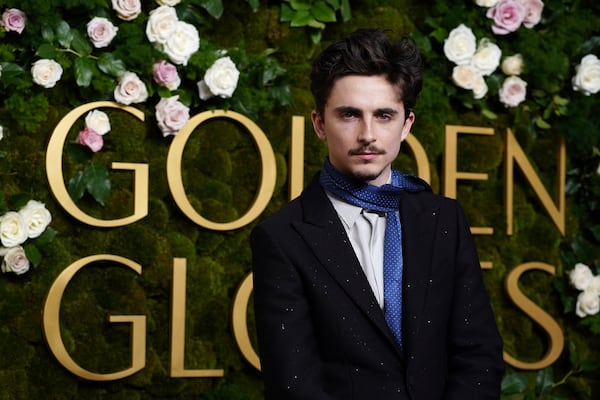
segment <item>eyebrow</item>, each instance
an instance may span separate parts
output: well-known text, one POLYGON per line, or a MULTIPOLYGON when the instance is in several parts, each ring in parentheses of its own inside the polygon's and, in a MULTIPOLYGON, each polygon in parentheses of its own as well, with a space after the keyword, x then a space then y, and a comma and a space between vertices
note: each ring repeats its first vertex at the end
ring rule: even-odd
MULTIPOLYGON (((337 114, 349 112, 353 113, 362 114, 363 110, 360 109, 355 107, 349 106, 341 106, 334 108, 334 112, 339 113, 337 114)), ((393 108, 379 108, 374 111, 375 114, 390 114, 395 115, 399 114, 399 111, 393 108)))

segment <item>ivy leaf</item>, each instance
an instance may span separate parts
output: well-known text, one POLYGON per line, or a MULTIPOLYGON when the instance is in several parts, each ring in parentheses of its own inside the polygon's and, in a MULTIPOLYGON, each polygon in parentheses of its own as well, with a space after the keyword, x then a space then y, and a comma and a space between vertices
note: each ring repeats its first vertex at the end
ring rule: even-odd
POLYGON ((104 73, 114 77, 118 77, 124 74, 127 70, 125 64, 122 60, 118 59, 111 53, 102 53, 99 58, 97 64, 98 68, 104 73))
POLYGON ((222 16, 224 9, 223 5, 221 0, 206 0, 201 3, 201 5, 213 18, 218 19, 222 16))
POLYGON ((24 250, 28 260, 35 267, 37 267, 40 263, 42 259, 42 256, 39 250, 34 244, 30 243, 29 243, 24 246, 24 250))
POLYGON ((511 373, 505 375, 502 380, 501 385, 501 390, 502 394, 510 395, 524 392, 528 386, 528 383, 526 378, 523 374, 519 373, 511 373))
POLYGON ((318 1, 311 7, 311 13, 316 20, 324 22, 335 22, 336 20, 335 11, 331 8, 323 1, 318 1))
POLYGON ((104 205, 110 194, 111 187, 111 183, 109 179, 109 171, 104 165, 97 163, 93 163, 84 170, 84 178, 87 190, 99 204, 104 205))
POLYGON ((57 38, 60 45, 66 48, 70 48, 73 39, 72 32, 68 23, 64 20, 59 22, 55 29, 57 38))
POLYGON ((68 191, 70 196, 73 201, 76 201, 82 198, 85 192, 86 188, 86 183, 84 177, 83 171, 79 171, 68 181, 68 191))
POLYGON ((87 58, 76 58, 74 64, 74 70, 75 74, 76 82, 79 87, 87 87, 90 85, 93 75, 94 67, 95 67, 94 63, 91 59, 87 58))
POLYGON ((39 57, 47 59, 52 59, 56 58, 56 53, 57 55, 56 49, 51 44, 47 43, 43 43, 37 50, 36 53, 39 57))

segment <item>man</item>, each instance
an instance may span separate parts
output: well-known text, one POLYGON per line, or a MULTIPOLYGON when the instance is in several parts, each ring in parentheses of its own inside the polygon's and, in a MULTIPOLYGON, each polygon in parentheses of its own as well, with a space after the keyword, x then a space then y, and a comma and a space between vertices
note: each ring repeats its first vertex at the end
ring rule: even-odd
POLYGON ((418 400, 451 399, 498 399, 503 370, 502 345, 487 297, 478 258, 464 213, 455 201, 432 194, 428 185, 418 178, 394 171, 390 168, 415 119, 414 106, 422 86, 420 54, 409 39, 392 43, 381 30, 363 29, 328 47, 314 62, 310 81, 317 108, 310 114, 317 137, 328 144, 328 156, 322 169, 300 196, 254 229, 251 238, 253 254, 255 311, 265 395, 267 400, 365 400, 412 399, 418 400))

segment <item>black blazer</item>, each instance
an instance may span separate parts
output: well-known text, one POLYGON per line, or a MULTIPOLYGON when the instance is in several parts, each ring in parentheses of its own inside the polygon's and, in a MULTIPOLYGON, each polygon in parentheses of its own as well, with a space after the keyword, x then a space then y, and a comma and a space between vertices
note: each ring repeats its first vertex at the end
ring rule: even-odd
POLYGON ((316 177, 299 197, 253 229, 251 239, 253 260, 254 299, 259 351, 265 388, 265 398, 269 400, 317 400, 458 399, 498 399, 503 371, 502 345, 482 279, 482 272, 464 213, 456 201, 427 192, 405 193, 401 201, 400 216, 403 232, 403 352, 398 348, 336 212, 316 177))

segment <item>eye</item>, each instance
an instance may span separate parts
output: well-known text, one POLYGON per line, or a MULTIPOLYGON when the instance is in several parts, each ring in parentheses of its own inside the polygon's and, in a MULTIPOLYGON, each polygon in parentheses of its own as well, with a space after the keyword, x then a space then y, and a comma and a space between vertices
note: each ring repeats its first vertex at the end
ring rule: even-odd
POLYGON ((390 120, 394 117, 393 116, 391 113, 384 112, 377 114, 377 118, 381 120, 390 120))
POLYGON ((356 117, 356 113, 352 111, 345 111, 340 113, 340 117, 344 119, 351 119, 355 117, 356 117))

